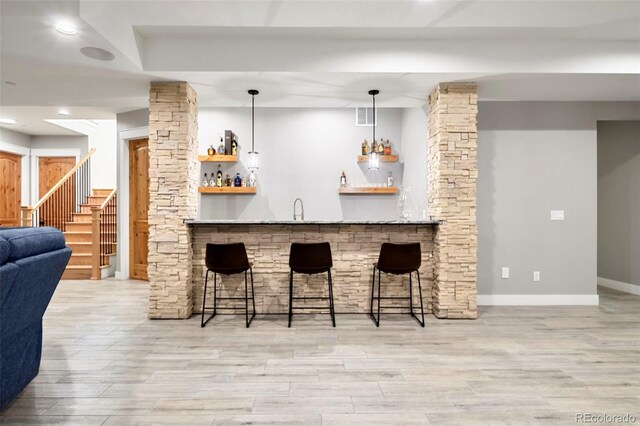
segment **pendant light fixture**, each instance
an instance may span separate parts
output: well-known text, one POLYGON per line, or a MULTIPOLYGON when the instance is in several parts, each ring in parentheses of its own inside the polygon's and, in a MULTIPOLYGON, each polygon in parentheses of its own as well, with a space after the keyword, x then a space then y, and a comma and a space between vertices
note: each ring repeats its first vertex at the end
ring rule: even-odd
POLYGON ((252 136, 251 143, 252 141, 251 150, 249 153, 249 162, 248 169, 253 172, 259 168, 259 159, 258 152, 255 151, 255 116, 255 96, 259 94, 259 90, 252 89, 247 91, 252 97, 252 136))
MULTIPOLYGON (((376 141, 376 105, 375 96, 379 94, 379 90, 371 90, 367 93, 372 96, 372 131, 373 135, 372 144, 376 141)), ((379 154, 372 149, 371 149, 368 156, 368 166, 369 170, 379 170, 379 154)))

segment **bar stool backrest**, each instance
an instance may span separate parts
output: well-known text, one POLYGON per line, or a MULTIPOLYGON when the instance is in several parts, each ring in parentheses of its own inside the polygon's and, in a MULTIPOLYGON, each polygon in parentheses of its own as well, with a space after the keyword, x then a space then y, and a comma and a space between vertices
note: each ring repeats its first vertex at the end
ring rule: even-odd
POLYGON ((333 265, 330 243, 326 242, 320 243, 292 243, 290 251, 289 264, 290 268, 295 272, 301 273, 312 274, 324 272, 328 271, 333 265))
POLYGON ((420 243, 395 244, 393 243, 382 243, 377 266, 380 271, 395 274, 403 274, 415 271, 419 269, 421 265, 421 250, 420 243))
POLYGON ((232 274, 240 273, 249 269, 250 267, 244 243, 238 243, 220 244, 208 243, 206 247, 206 252, 205 261, 207 268, 213 272, 227 275, 232 274))

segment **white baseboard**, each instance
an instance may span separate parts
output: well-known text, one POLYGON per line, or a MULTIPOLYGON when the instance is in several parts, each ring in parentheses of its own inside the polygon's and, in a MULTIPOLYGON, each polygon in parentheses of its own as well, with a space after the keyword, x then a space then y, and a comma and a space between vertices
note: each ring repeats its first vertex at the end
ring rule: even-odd
POLYGON ((598 285, 616 290, 623 292, 632 294, 636 295, 640 295, 640 286, 629 283, 598 277, 597 281, 598 285))
POLYGON ((599 295, 577 295, 571 294, 569 295, 477 295, 477 305, 490 306, 529 306, 576 305, 599 305, 599 295))

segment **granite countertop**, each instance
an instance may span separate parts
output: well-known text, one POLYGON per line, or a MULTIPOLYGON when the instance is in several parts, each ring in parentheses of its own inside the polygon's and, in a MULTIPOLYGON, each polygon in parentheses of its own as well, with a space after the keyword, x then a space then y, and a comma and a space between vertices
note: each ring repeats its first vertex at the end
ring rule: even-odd
POLYGON ((303 221, 283 220, 217 220, 186 220, 185 223, 191 225, 438 225, 441 221, 433 220, 408 221, 400 220, 307 220, 303 221))

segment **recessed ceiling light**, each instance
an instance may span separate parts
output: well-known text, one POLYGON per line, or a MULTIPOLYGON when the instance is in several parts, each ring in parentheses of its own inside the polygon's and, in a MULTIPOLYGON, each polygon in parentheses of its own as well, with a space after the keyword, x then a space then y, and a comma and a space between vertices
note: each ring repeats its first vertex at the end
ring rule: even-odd
POLYGON ((59 115, 70 115, 70 112, 66 109, 59 109, 58 112, 59 115))
POLYGON ((0 118, 0 124, 14 124, 17 122, 13 119, 5 118, 0 118))
POLYGON ((92 59, 103 61, 111 61, 115 59, 115 56, 110 52, 104 49, 95 47, 84 47, 80 49, 82 54, 92 59))
POLYGON ((66 23, 59 23, 57 24, 56 24, 55 28, 59 33, 67 35, 75 35, 77 32, 76 28, 66 23))

